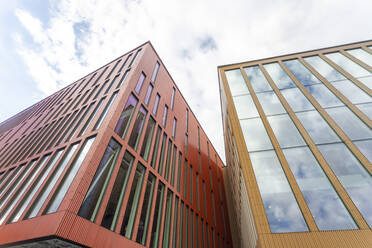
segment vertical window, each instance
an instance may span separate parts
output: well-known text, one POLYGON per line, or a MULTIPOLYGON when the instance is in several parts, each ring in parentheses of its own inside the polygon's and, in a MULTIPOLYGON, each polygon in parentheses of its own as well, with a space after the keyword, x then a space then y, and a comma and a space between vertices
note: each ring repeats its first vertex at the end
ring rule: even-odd
POLYGON ((203 197, 204 211, 204 215, 207 216, 207 212, 206 208, 207 210, 206 203, 206 187, 204 179, 202 182, 203 190, 203 197))
POLYGON ((177 191, 180 192, 181 178, 182 162, 182 154, 183 153, 179 152, 178 161, 177 176, 177 191))
POLYGON ((174 109, 175 91, 176 93, 176 91, 174 87, 172 88, 171 103, 170 105, 172 110, 174 109))
POLYGON ((136 97, 132 94, 131 94, 128 99, 127 103, 126 103, 122 113, 119 119, 115 129, 115 132, 124 139, 131 120, 135 109, 137 105, 138 101, 136 97))
POLYGON ((186 125, 186 132, 188 132, 188 128, 189 116, 189 112, 187 108, 186 110, 186 121, 185 119, 186 125))
POLYGON ((138 80, 137 84, 135 88, 135 92, 138 94, 139 94, 143 85, 144 79, 145 81, 146 75, 143 73, 145 72, 142 72, 138 80))
POLYGON ((190 202, 192 205, 193 201, 193 168, 190 164, 190 187, 189 185, 190 189, 189 191, 190 193, 190 202))
POLYGON ((195 232, 196 236, 195 238, 196 244, 196 248, 199 248, 200 243, 199 234, 199 220, 198 216, 199 217, 197 213, 195 213, 195 232))
POLYGON ((94 118, 96 114, 100 108, 102 104, 105 99, 106 98, 102 98, 98 103, 96 107, 87 120, 81 130, 78 136, 80 137, 80 136, 84 135, 85 132, 89 126, 91 122, 94 118))
POLYGON ((161 129, 159 125, 158 128, 156 135, 155 142, 155 143, 153 147, 152 157, 151 161, 151 165, 155 170, 156 165, 158 150, 161 133, 161 129))
POLYGON ((168 106, 166 105, 165 105, 163 114, 162 123, 163 127, 167 126, 166 125, 167 119, 168 110, 168 106))
POLYGON ((25 218, 31 218, 36 216, 42 207, 46 200, 56 183, 58 179, 66 167, 71 158, 78 146, 78 143, 74 143, 68 150, 64 155, 62 159, 56 167, 45 183, 41 191, 32 205, 28 212, 26 216, 28 216, 25 218))
POLYGON ((176 132, 177 120, 175 117, 173 121, 172 133, 172 137, 175 139, 176 132))
POLYGON ((130 69, 126 70, 122 78, 119 82, 117 86, 116 85, 116 89, 120 88, 122 86, 126 79, 130 71, 130 69))
POLYGON ((136 60, 138 55, 141 51, 141 49, 138 49, 135 54, 132 60, 128 66, 129 69, 132 65, 133 65, 136 60))
POLYGON ((159 183, 157 191, 157 195, 156 199, 155 208, 152 227, 151 236, 150 246, 151 248, 158 247, 160 231, 160 228, 162 216, 162 208, 163 204, 164 192, 165 185, 159 181, 159 183))
POLYGON ((184 218, 184 203, 181 199, 180 215, 180 225, 179 242, 179 247, 182 248, 183 246, 183 236, 184 238, 183 234, 184 218))
POLYGON ((144 199, 142 204, 142 208, 139 223, 136 241, 137 242, 143 245, 147 244, 146 243, 147 233, 150 218, 152 201, 154 193, 155 183, 156 177, 150 172, 148 177, 144 199))
POLYGON ((113 80, 112 80, 110 84, 107 88, 104 94, 105 94, 109 93, 112 87, 116 82, 118 80, 119 76, 115 76, 113 80))
POLYGON ((197 129, 198 139, 198 150, 200 151, 201 148, 200 143, 200 129, 198 125, 197 129))
POLYGON ((110 99, 106 106, 101 115, 97 121, 95 125, 94 130, 96 130, 100 128, 101 124, 102 124, 105 117, 108 112, 108 110, 109 110, 117 95, 117 92, 115 92, 110 99))
POLYGON ((201 154, 199 150, 198 155, 198 164, 199 172, 202 173, 202 168, 201 163, 202 165, 201 158, 201 154))
POLYGON ((205 240, 204 237, 205 239, 204 234, 204 226, 203 219, 201 219, 201 236, 202 248, 206 247, 205 246, 205 240))
POLYGON ((132 129, 132 132, 129 139, 128 144, 135 150, 137 150, 138 144, 143 130, 145 119, 147 114, 147 110, 142 106, 141 106, 138 112, 137 117, 134 123, 134 125, 132 129))
POLYGON ((210 247, 210 241, 209 238, 210 240, 209 233, 209 229, 207 221, 206 223, 206 235, 207 247, 210 247))
POLYGON ((93 107, 94 103, 95 102, 91 103, 84 113, 81 117, 78 122, 74 127, 70 133, 67 137, 65 142, 69 142, 72 137, 74 137, 74 135, 78 128, 89 112, 92 107, 93 107))
POLYGON ((175 200, 174 215, 173 219, 174 219, 173 229, 173 233, 172 246, 173 248, 177 248, 177 240, 179 236, 178 232, 177 234, 178 226, 178 211, 179 199, 176 195, 175 200))
POLYGON ((155 121, 151 116, 148 121, 147 127, 146 130, 144 137, 144 139, 141 150, 140 154, 144 159, 146 162, 148 159, 149 153, 153 135, 155 127, 155 121))
POLYGON ((188 244, 190 240, 189 233, 189 208, 186 204, 185 219, 185 247, 189 247, 188 244))
POLYGON ((101 86, 100 88, 94 97, 93 100, 97 99, 98 97, 101 93, 107 84, 108 82, 108 80, 106 80, 101 86))
POLYGON ((189 135, 185 134, 185 156, 189 155, 188 154, 188 136, 189 135))
POLYGON ((195 247, 194 246, 194 213, 192 209, 190 207, 190 244, 191 248, 195 247))
POLYGON ((101 226, 114 231, 122 204, 126 190, 127 185, 130 174, 131 169, 134 161, 134 157, 130 153, 126 151, 120 165, 119 170, 114 183, 110 196, 109 201, 108 201, 104 215, 102 219, 101 226))
POLYGON ((151 82, 152 82, 154 83, 156 79, 158 71, 160 66, 159 62, 156 62, 154 70, 151 78, 151 82))
POLYGON ((155 116, 156 116, 158 109, 158 107, 160 99, 160 95, 158 94, 157 93, 155 100, 154 106, 153 107, 153 111, 152 111, 155 116))
POLYGON ((164 159, 164 155, 166 147, 167 136, 165 132, 163 134, 161 149, 160 153, 160 157, 158 166, 158 170, 159 174, 163 175, 162 174, 163 170, 164 159))
POLYGON ((196 173, 196 194, 197 206, 197 210, 200 211, 200 200, 199 185, 199 175, 200 174, 196 173))
POLYGON ((121 59, 117 61, 113 67, 110 72, 107 76, 106 79, 108 79, 112 74, 118 65, 121 61, 121 59))
POLYGON ((119 72, 121 72, 125 66, 128 60, 131 58, 132 54, 129 54, 124 61, 119 70, 119 72))
POLYGON ((175 176, 176 161, 177 159, 176 157, 177 153, 177 149, 176 145, 174 145, 173 150, 172 160, 171 175, 171 185, 174 186, 175 176))
POLYGON ((171 163, 172 147, 172 142, 169 138, 168 144, 168 148, 166 162, 165 173, 164 177, 169 183, 169 174, 170 174, 169 172, 171 163))
POLYGON ((187 199, 188 193, 187 195, 188 179, 188 165, 187 160, 185 160, 184 167, 184 198, 187 199))
POLYGON ((80 216, 91 221, 94 221, 98 212, 104 194, 105 194, 109 179, 110 179, 114 166, 116 162, 121 149, 121 145, 113 139, 111 139, 102 158, 94 176, 78 213, 79 217, 80 216))
MULTIPOLYGON (((96 137, 91 137, 86 140, 84 144, 80 149, 74 160, 65 173, 63 178, 57 189, 54 194, 53 198, 50 201, 47 208, 45 209, 44 214, 48 214, 51 213, 56 212, 60 205, 65 195, 68 191, 69 187, 72 183, 72 182, 80 168, 95 138, 96 137)), ((68 161, 66 161, 67 165, 68 161)))
POLYGON ((147 106, 149 103, 150 98, 153 90, 153 88, 152 84, 149 84, 146 94, 144 101, 144 102, 147 106))
POLYGON ((241 73, 240 69, 235 69, 233 70, 225 71, 225 73, 229 86, 232 96, 244 94, 249 94, 249 91, 246 83, 241 73))
POLYGON ((211 197, 212 205, 213 217, 214 221, 214 225, 217 226, 216 221, 216 217, 215 204, 213 191, 211 191, 211 197))
POLYGON ((171 217, 173 205, 173 195, 172 191, 168 189, 166 201, 165 218, 164 222, 163 241, 162 246, 163 244, 163 248, 168 248, 169 246, 171 231, 171 223, 172 215, 171 217))
POLYGON ((212 188, 213 186, 213 181, 212 174, 212 170, 210 166, 209 168, 209 172, 210 184, 212 188))
POLYGON ((136 215, 143 182, 144 175, 145 173, 146 167, 144 166, 139 162, 138 162, 131 188, 130 194, 128 199, 126 208, 123 221, 122 224, 120 234, 124 236, 129 239, 131 239, 133 230, 134 223, 136 215))

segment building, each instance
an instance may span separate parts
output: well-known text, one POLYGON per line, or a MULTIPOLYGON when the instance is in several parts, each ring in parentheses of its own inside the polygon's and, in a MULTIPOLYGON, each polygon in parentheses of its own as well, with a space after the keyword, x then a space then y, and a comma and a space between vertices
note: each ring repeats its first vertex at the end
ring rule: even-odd
POLYGON ((118 58, 0 124, 0 247, 17 247, 228 247, 232 246, 225 196, 222 169, 224 165, 166 69, 150 43, 146 43, 118 58))
POLYGON ((222 66, 218 67, 227 165, 224 171, 228 206, 234 247, 363 247, 372 247, 372 177, 372 41, 351 44, 258 60, 222 66))

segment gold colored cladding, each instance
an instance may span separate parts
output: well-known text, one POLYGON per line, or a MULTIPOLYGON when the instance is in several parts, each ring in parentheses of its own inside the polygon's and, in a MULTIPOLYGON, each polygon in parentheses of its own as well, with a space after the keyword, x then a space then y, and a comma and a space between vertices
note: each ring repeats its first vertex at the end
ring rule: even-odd
POLYGON ((241 66, 240 70, 247 85, 253 101, 256 107, 258 112, 267 132, 281 165, 296 199, 298 203, 305 220, 308 226, 310 231, 317 231, 318 229, 316 225, 315 221, 307 205, 300 189, 291 170, 285 157, 281 149, 278 141, 267 119, 263 109, 261 105, 245 72, 241 66))
POLYGON ((313 75, 315 75, 318 79, 322 81, 325 86, 335 95, 351 110, 367 125, 371 128, 372 128, 372 121, 362 112, 349 100, 330 83, 321 75, 309 64, 302 58, 299 58, 299 60, 306 68, 310 70, 313 75))
POLYGON ((288 103, 285 99, 276 85, 262 65, 263 64, 259 64, 259 66, 270 85, 273 89, 285 109, 295 125, 301 134, 313 154, 335 189, 348 209, 358 226, 362 229, 369 229, 368 225, 353 202, 332 170, 318 149, 314 142, 301 123, 288 103))
POLYGON ((314 98, 307 90, 297 79, 285 66, 281 60, 278 60, 279 63, 288 75, 301 91, 312 104, 319 113, 336 133, 357 158, 372 176, 372 167, 369 161, 359 150, 356 146, 344 132, 337 124, 320 105, 314 98))
POLYGON ((319 54, 320 57, 337 70, 356 85, 364 91, 371 96, 372 96, 372 89, 370 89, 364 84, 358 80, 350 74, 343 69, 343 68, 339 66, 324 55, 323 54, 319 54))
POLYGON ((341 51, 340 49, 340 53, 347 57, 348 58, 353 61, 357 64, 358 64, 365 69, 372 72, 372 67, 355 57, 350 54, 346 51, 342 49, 341 51))
POLYGON ((219 69, 220 77, 222 82, 223 88, 222 90, 226 97, 227 103, 226 101, 227 114, 226 118, 230 117, 231 123, 231 130, 235 135, 237 150, 238 155, 241 161, 241 167, 243 174, 246 188, 248 195, 251 200, 251 208, 253 213, 255 226, 257 233, 271 233, 267 218, 262 201, 258 186, 250 159, 248 155, 248 151, 244 140, 243 135, 238 118, 237 113, 233 105, 233 101, 231 93, 228 87, 226 76, 224 70, 219 69))

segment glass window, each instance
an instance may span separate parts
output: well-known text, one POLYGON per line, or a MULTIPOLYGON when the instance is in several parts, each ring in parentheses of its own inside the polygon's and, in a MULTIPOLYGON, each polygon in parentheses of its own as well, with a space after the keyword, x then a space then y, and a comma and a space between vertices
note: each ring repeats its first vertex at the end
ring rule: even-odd
POLYGON ((169 183, 170 167, 171 163, 172 147, 172 142, 169 138, 168 145, 168 147, 166 161, 165 173, 164 177, 169 183))
POLYGON ((164 221, 163 240, 162 244, 163 248, 167 248, 169 247, 171 231, 171 224, 173 205, 173 193, 172 191, 168 189, 166 200, 165 217, 164 221))
POLYGON ((140 53, 142 49, 138 49, 135 54, 133 58, 128 66, 129 68, 133 65, 137 58, 139 53, 140 53))
POLYGON ((109 93, 112 87, 116 82, 118 80, 119 76, 115 76, 113 80, 112 80, 110 84, 107 88, 104 94, 105 94, 109 93))
POLYGON ((48 196, 56 184, 57 181, 66 167, 79 144, 80 143, 75 143, 70 147, 64 155, 63 157, 45 183, 41 191, 34 202, 33 203, 26 216, 26 218, 31 218, 37 216, 38 213, 42 207, 46 200, 48 196))
POLYGON ((235 69, 233 70, 225 71, 226 76, 228 83, 232 96, 234 96, 242 94, 249 94, 249 91, 247 86, 241 73, 240 69, 235 69))
POLYGON ((105 97, 103 97, 98 103, 94 110, 89 117, 80 131, 79 135, 77 136, 79 137, 83 135, 84 135, 85 132, 89 126, 91 122, 94 118, 96 114, 100 108, 102 104, 105 99, 105 97))
POLYGON ((185 156, 189 155, 188 154, 188 136, 189 135, 185 134, 185 156))
POLYGON ((140 154, 144 159, 146 162, 148 159, 153 136, 156 124, 154 119, 150 116, 145 133, 140 154))
POLYGON ((372 65, 372 55, 364 50, 360 48, 355 49, 347 50, 347 54, 348 53, 370 66, 372 65))
POLYGON ((371 206, 372 202, 372 198, 370 196, 370 192, 372 185, 372 181, 371 176, 353 155, 343 143, 336 143, 338 144, 321 145, 317 146, 322 154, 353 201, 370 227, 372 227, 372 210, 371 206))
POLYGON ((182 200, 181 199, 180 214, 180 230, 179 239, 179 243, 178 247, 182 248, 183 246, 183 232, 184 220, 183 222, 184 218, 184 213, 183 215, 184 209, 184 204, 182 200))
POLYGON ((288 115, 286 114, 287 115, 271 116, 267 118, 279 143, 281 148, 297 146, 306 145, 306 144, 296 127, 288 115))
POLYGON ((146 167, 144 166, 139 162, 138 162, 136 170, 134 176, 129 197, 127 203, 125 212, 121 228, 120 234, 124 236, 129 239, 133 238, 132 237, 134 223, 140 198, 143 181, 145 173, 146 167))
POLYGON ((292 80, 286 73, 279 64, 280 63, 274 62, 276 63, 272 63, 264 65, 265 70, 266 70, 278 88, 281 89, 296 87, 292 80))
POLYGON ((131 120, 138 102, 137 98, 132 94, 131 94, 128 99, 127 103, 125 105, 122 113, 118 121, 116 126, 115 131, 118 135, 124 139, 129 126, 131 120))
POLYGON ((191 164, 190 163, 190 168, 189 172, 190 170, 189 176, 190 174, 189 178, 190 182, 189 181, 189 186, 190 190, 189 191, 190 195, 189 197, 191 205, 193 202, 193 184, 194 186, 193 181, 193 168, 191 164))
POLYGON ((298 80, 299 82, 305 86, 308 85, 317 84, 322 82, 312 74, 298 59, 293 59, 295 60, 290 60, 282 62, 284 63, 284 64, 292 73, 298 80))
POLYGON ((106 106, 101 115, 97 121, 95 125, 94 130, 96 130, 100 128, 101 124, 102 124, 105 117, 108 112, 108 110, 109 110, 117 95, 117 92, 115 92, 110 99, 106 106))
POLYGON ((272 115, 286 113, 286 112, 275 93, 273 92, 267 92, 263 93, 258 93, 257 96, 262 107, 266 115, 272 115))
POLYGON ((114 166, 116 162, 121 149, 121 145, 113 139, 111 139, 102 158, 94 176, 92 180, 83 202, 78 213, 78 215, 82 217, 91 221, 94 221, 98 212, 104 194, 105 194, 109 179, 110 179, 114 166))
POLYGON ((119 82, 117 86, 116 85, 116 89, 120 88, 122 86, 126 79, 130 71, 130 69, 126 70, 122 78, 119 82))
POLYGON ((372 101, 372 98, 349 80, 345 80, 341 81, 332 83, 334 87, 338 90, 354 104, 363 103, 372 101))
POLYGON ((144 102, 147 106, 149 103, 150 98, 153 90, 153 88, 152 84, 149 84, 148 88, 144 101, 144 102))
POLYGON ((274 151, 266 151, 260 152, 250 153, 250 157, 261 195, 268 220, 270 226, 271 232, 275 233, 292 232, 301 232, 308 231, 308 229, 299 207, 293 194, 289 184, 278 159, 274 151))
POLYGON ((151 208, 153 196, 154 194, 155 182, 156 178, 150 171, 147 181, 146 185, 146 189, 142 205, 142 208, 139 222, 137 234, 136 241, 137 242, 145 246, 147 237, 147 232, 149 224, 150 216, 152 208, 151 208))
POLYGON ((197 210, 200 211, 200 200, 199 185, 199 175, 200 174, 196 173, 196 194, 197 206, 197 210))
POLYGON ((162 210, 164 194, 164 190, 165 186, 163 183, 159 182, 158 188, 157 191, 157 195, 156 199, 155 208, 151 233, 151 237, 150 246, 152 248, 158 247, 160 232, 160 228, 162 216, 162 210))
POLYGON ((346 57, 342 54, 338 52, 333 53, 325 54, 326 58, 327 57, 343 69, 355 77, 367 76, 371 75, 371 73, 351 60, 346 57))
POLYGON ((172 137, 175 138, 176 132, 177 120, 175 117, 173 121, 172 132, 172 137))
POLYGON ((216 221, 216 217, 215 204, 213 191, 211 191, 211 199, 212 205, 213 217, 215 227, 217 225, 216 221))
POLYGON ((124 61, 119 70, 119 72, 121 72, 125 66, 128 60, 131 58, 132 54, 129 54, 124 61))
POLYGON ((194 222, 193 224, 194 215, 193 211, 190 207, 190 244, 191 248, 195 247, 194 246, 194 222))
POLYGON ((303 59, 308 63, 319 73, 330 82, 332 81, 341 80, 345 79, 345 77, 339 72, 332 67, 322 59, 318 56, 311 56, 313 57, 308 57, 303 59))
POLYGON ((372 131, 353 113, 346 107, 340 107, 336 108, 326 109, 327 112, 346 134, 351 140, 354 140, 370 138, 372 137, 372 131))
POLYGON ((333 130, 330 128, 328 124, 321 116, 317 111, 307 111, 309 112, 305 112, 297 113, 296 115, 299 119, 301 123, 304 127, 312 139, 315 143, 316 144, 322 144, 326 143, 339 142, 340 140, 333 130))
POLYGON ((307 204, 308 205, 317 225, 320 230, 337 230, 356 229, 358 228, 341 200, 316 160, 308 147, 302 147, 298 148, 284 149, 283 152, 294 175, 307 204))
POLYGON ((98 95, 99 97, 105 87, 109 81, 107 79, 101 86, 97 93, 96 94, 93 99, 94 100, 98 98, 98 95))
POLYGON ((109 200, 107 204, 105 212, 101 222, 101 226, 114 231, 122 204, 126 190, 127 185, 130 173, 134 161, 134 157, 130 153, 126 151, 120 165, 118 173, 115 180, 114 185, 111 192, 109 200))
POLYGON ((318 84, 316 85, 306 86, 306 88, 309 92, 317 101, 323 108, 339 106, 342 106, 343 104, 327 87, 322 84, 318 84))
POLYGON ((204 215, 207 216, 207 212, 206 199, 206 187, 204 179, 202 182, 203 190, 203 197, 204 211, 204 215))
POLYGON ((177 232, 178 226, 178 211, 179 199, 176 195, 175 200, 174 215, 173 220, 174 218, 173 229, 173 233, 172 246, 173 248, 177 248, 177 240, 179 236, 177 232))
POLYGON ((245 71, 247 75, 249 81, 253 88, 256 93, 266 91, 271 91, 272 89, 268 82, 267 81, 264 75, 258 66, 251 66, 253 67, 248 67, 244 68, 245 71))
POLYGON ((175 144, 173 148, 172 161, 171 176, 171 185, 174 186, 175 176, 176 160, 178 159, 176 158, 177 152, 177 148, 175 144))
MULTIPOLYGON (((67 137, 65 142, 69 142, 72 137, 74 137, 74 135, 77 130, 93 106, 94 104, 94 102, 89 105, 89 106, 85 111, 81 117, 78 122, 73 128, 72 130, 67 137)), ((82 112, 84 108, 80 111, 82 112)))
POLYGON ((190 239, 189 234, 189 208, 186 204, 185 213, 185 247, 189 247, 188 242, 189 244, 190 239))
POLYGON ((177 191, 180 192, 181 177, 182 163, 182 154, 183 153, 179 152, 178 161, 177 176, 177 191))
POLYGON ((141 106, 137 114, 136 121, 135 119, 134 125, 132 129, 132 132, 129 139, 128 144, 129 145, 135 150, 137 150, 138 144, 141 137, 144 126, 145 118, 146 120, 147 110, 142 106, 141 106))
POLYGON ((314 109, 313 105, 312 105, 298 88, 294 88, 290 89, 286 89, 281 91, 282 94, 294 112, 310 110, 314 109))
POLYGON ((187 108, 186 111, 186 118, 185 122, 186 126, 186 132, 188 132, 189 118, 189 112, 187 108))
POLYGON ((254 151, 272 149, 272 145, 270 140, 267 134, 263 124, 260 118, 257 118, 253 119, 241 120, 240 123, 248 151, 254 151))
POLYGON ((152 82, 154 83, 156 79, 160 65, 159 62, 156 62, 155 67, 153 71, 152 77, 151 78, 151 82, 152 82))
POLYGON ((91 137, 86 140, 84 144, 80 149, 74 160, 65 173, 63 178, 61 182, 55 192, 53 197, 50 201, 47 208, 44 210, 44 214, 48 214, 51 213, 56 212, 60 205, 64 197, 68 191, 69 187, 72 183, 72 182, 79 170, 95 138, 96 137, 91 137))
POLYGON ((151 162, 151 166, 155 169, 157 158, 159 143, 162 129, 161 131, 161 129, 159 125, 158 128, 156 135, 155 142, 155 143, 153 147, 152 157, 151 162))
POLYGON ((165 105, 163 114, 162 123, 163 127, 167 126, 166 125, 167 119, 168 110, 168 106, 166 105, 165 105))
POLYGON ((172 111, 174 107, 175 93, 176 91, 174 87, 173 87, 172 91, 171 100, 171 104, 170 104, 172 111))
POLYGON ((156 116, 158 109, 158 107, 160 99, 160 95, 158 94, 157 93, 155 100, 155 101, 152 112, 154 112, 152 113, 156 116))
POLYGON ((16 189, 17 183, 20 183, 23 179, 24 177, 32 167, 33 166, 25 166, 25 164, 21 164, 23 165, 19 166, 15 169, 15 173, 10 177, 11 180, 6 184, 3 185, 5 186, 3 189, 0 194, 1 195, 0 200, 0 209, 4 204, 6 202, 16 189), (18 178, 18 177, 20 174, 24 176, 20 178, 18 178), (11 185, 12 186, 8 193, 7 191, 11 185), (13 186, 12 184, 15 182, 15 183, 13 186))
POLYGON ((252 99, 251 95, 240 95, 242 96, 237 96, 233 97, 234 104, 237 112, 238 118, 241 119, 247 118, 258 117, 259 115, 255 105, 252 99))
POLYGON ((366 114, 369 119, 372 120, 372 103, 367 103, 369 104, 365 104, 355 105, 365 114, 366 114))
POLYGON ((158 166, 158 170, 159 174, 163 175, 163 169, 164 159, 165 151, 166 147, 167 137, 166 133, 164 131, 163 135, 161 148, 159 162, 158 166))
POLYGON ((362 141, 358 141, 354 142, 354 143, 367 159, 372 163, 372 140, 364 140, 362 141))
POLYGON ((142 72, 137 82, 137 84, 135 88, 135 92, 138 94, 139 94, 143 85, 144 81, 146 77, 147 76, 143 73, 145 72, 142 72))
POLYGON ((358 80, 368 87, 370 89, 372 89, 372 77, 364 77, 362 78, 358 78, 358 80))

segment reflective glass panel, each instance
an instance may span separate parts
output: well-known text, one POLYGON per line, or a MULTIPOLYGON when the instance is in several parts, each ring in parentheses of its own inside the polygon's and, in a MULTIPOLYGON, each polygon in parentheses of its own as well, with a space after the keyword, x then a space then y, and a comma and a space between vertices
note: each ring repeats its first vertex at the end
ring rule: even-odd
POLYGON ((338 52, 334 53, 325 54, 326 58, 327 57, 343 69, 355 77, 367 76, 371 75, 371 72, 368 71, 351 60, 340 53, 338 52))
POLYGON ((146 75, 142 72, 138 80, 137 84, 135 88, 136 93, 139 94, 142 88, 143 83, 146 77, 146 75))
POLYGON ((346 208, 316 160, 308 147, 302 147, 298 148, 284 149, 283 152, 294 175, 307 204, 308 205, 317 225, 320 230, 334 230, 357 229, 356 225, 346 208))
POLYGON ((317 111, 307 111, 309 112, 305 112, 297 113, 296 115, 299 119, 301 123, 304 127, 314 142, 316 144, 320 144, 336 142, 340 141, 340 140, 333 130, 330 128, 328 124, 321 116, 317 111))
POLYGON ((144 130, 144 125, 147 113, 147 110, 142 106, 141 106, 137 114, 132 130, 132 132, 129 139, 128 144, 135 150, 137 149, 140 138, 142 134, 143 128, 144 130))
POLYGON ((164 221, 163 240, 163 248, 168 248, 171 236, 171 221, 172 217, 173 199, 173 193, 172 191, 168 189, 167 195, 166 197, 166 201, 165 216, 164 221))
POLYGON ((350 54, 356 58, 360 60, 368 65, 372 66, 372 55, 364 50, 360 48, 355 49, 347 50, 346 52, 350 54))
POLYGON ((333 81, 345 79, 345 77, 339 72, 332 67, 322 59, 318 56, 311 56, 313 57, 308 57, 303 59, 308 63, 319 73, 330 82, 333 81))
POLYGON ((370 89, 372 89, 372 77, 364 77, 362 78, 358 78, 358 80, 364 84, 370 89))
POLYGON ((238 115, 238 118, 241 119, 247 118, 258 117, 259 115, 256 109, 256 107, 252 99, 251 95, 240 95, 242 96, 237 96, 233 97, 234 104, 238 115))
POLYGON ((294 112, 309 110, 310 110, 314 109, 313 105, 312 105, 298 88, 291 88, 293 89, 289 89, 281 90, 281 92, 284 97, 294 112))
POLYGON ((371 176, 343 143, 336 143, 338 144, 319 145, 318 148, 326 160, 357 207, 370 227, 372 227, 372 207, 371 209, 372 201, 371 194, 372 180, 371 176))
POLYGON ((240 71, 240 69, 237 69, 233 70, 225 71, 226 76, 228 83, 232 96, 234 96, 242 94, 249 94, 248 88, 240 71))
POLYGON ((115 92, 110 99, 98 120, 97 121, 95 125, 94 130, 96 130, 100 128, 101 124, 102 124, 105 117, 108 112, 108 110, 109 110, 117 95, 117 92, 115 92))
POLYGON ((263 93, 258 93, 257 96, 262 107, 266 115, 272 115, 286 113, 286 112, 275 93, 276 92, 267 92, 263 93))
POLYGON ((270 227, 272 233, 295 232, 300 232, 309 231, 301 212, 277 157, 274 151, 266 151, 260 152, 250 153, 250 157, 261 195, 266 213, 270 227))
POLYGON ((369 104, 364 104, 356 105, 358 108, 372 120, 372 103, 367 103, 369 104))
POLYGON ((158 94, 156 94, 155 102, 153 108, 153 110, 152 111, 155 116, 156 116, 158 109, 158 107, 160 99, 160 95, 158 94))
POLYGON ((153 87, 150 83, 147 91, 146 94, 144 101, 145 104, 148 105, 151 95, 153 88, 153 87))
POLYGON ((126 133, 133 115, 133 114, 138 102, 137 98, 132 94, 129 97, 127 102, 124 107, 123 111, 117 124, 115 130, 116 133, 123 138, 125 137, 126 133))
POLYGON ((155 126, 156 125, 155 121, 151 116, 148 121, 147 127, 146 130, 144 137, 140 154, 145 160, 146 161, 148 160, 149 152, 150 152, 150 148, 154 132, 155 126))
POLYGON ((286 113, 285 115, 273 116, 271 116, 267 118, 279 143, 281 148, 297 146, 306 145, 305 141, 303 139, 294 124, 290 118, 286 113))
POLYGON ((256 93, 266 91, 271 91, 272 89, 266 79, 264 75, 258 66, 254 66, 252 67, 248 67, 244 68, 245 71, 247 75, 248 79, 251 84, 253 88, 256 93))
POLYGON ((152 77, 151 78, 151 82, 155 82, 158 72, 160 66, 159 62, 156 62, 155 67, 153 71, 152 77))
POLYGON ((318 84, 316 85, 306 86, 306 88, 309 92, 317 101, 323 108, 329 107, 342 106, 343 104, 327 87, 322 84, 318 84))
POLYGON ((338 90, 354 104, 369 102, 371 102, 372 98, 362 90, 350 81, 348 80, 342 80, 344 81, 334 82, 332 85, 338 90))
POLYGON ((372 131, 353 113, 346 107, 340 107, 336 108, 326 109, 327 112, 336 122, 351 140, 354 140, 370 138, 372 137, 372 131))
POLYGON ((367 159, 372 163, 372 140, 365 140, 363 141, 358 141, 354 142, 354 143, 367 159))
POLYGON ((160 232, 162 215, 162 209, 164 209, 160 206, 163 206, 164 190, 165 186, 163 183, 159 182, 157 193, 156 201, 152 227, 151 233, 151 237, 150 246, 152 248, 158 247, 159 241, 160 232))
POLYGON ((292 73, 300 82, 300 83, 304 85, 304 86, 309 85, 321 83, 321 81, 312 74, 299 60, 295 59, 296 60, 291 60, 285 61, 283 62, 292 73))
POLYGON ((260 118, 257 118, 253 119, 241 120, 240 123, 243 133, 245 141, 248 151, 254 151, 272 149, 272 145, 270 140, 267 134, 263 124, 260 118))
POLYGON ((296 87, 292 80, 286 73, 279 64, 280 63, 270 63, 272 64, 268 64, 264 65, 264 67, 269 74, 272 79, 278 88, 281 89, 296 87))

